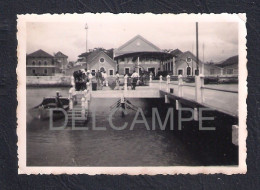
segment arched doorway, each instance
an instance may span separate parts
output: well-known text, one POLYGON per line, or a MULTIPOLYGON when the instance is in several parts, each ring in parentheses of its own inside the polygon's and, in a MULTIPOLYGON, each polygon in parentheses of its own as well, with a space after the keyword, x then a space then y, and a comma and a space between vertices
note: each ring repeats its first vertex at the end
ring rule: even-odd
POLYGON ((101 67, 100 70, 100 72, 104 72, 105 71, 104 67, 101 67))
POLYGON ((190 76, 191 74, 191 67, 189 65, 186 70, 187 76, 190 76))

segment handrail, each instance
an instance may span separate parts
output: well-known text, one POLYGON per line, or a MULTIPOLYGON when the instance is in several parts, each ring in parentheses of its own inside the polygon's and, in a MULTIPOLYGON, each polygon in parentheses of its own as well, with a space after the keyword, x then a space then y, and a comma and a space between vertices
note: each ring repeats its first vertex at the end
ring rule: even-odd
POLYGON ((195 87, 195 85, 193 85, 181 84, 182 86, 195 87))
POLYGON ((205 89, 206 89, 218 91, 228 92, 233 93, 238 93, 238 91, 236 91, 232 90, 234 91, 230 90, 221 89, 206 87, 205 86, 200 88, 205 89))

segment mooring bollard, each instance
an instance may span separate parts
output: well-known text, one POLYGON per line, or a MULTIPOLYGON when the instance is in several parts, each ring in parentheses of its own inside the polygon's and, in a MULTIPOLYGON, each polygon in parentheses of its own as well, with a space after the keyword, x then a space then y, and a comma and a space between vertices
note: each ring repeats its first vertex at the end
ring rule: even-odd
POLYGON ((127 80, 128 76, 126 75, 125 74, 124 81, 124 90, 127 91, 127 80))
POLYGON ((166 92, 170 92, 169 88, 170 82, 170 75, 167 75, 167 79, 166 84, 167 85, 166 92))
POLYGON ((178 96, 181 97, 183 96, 183 91, 182 87, 183 83, 183 76, 182 75, 178 75, 178 96))
POLYGON ((195 77, 195 98, 198 103, 203 103, 204 101, 204 88, 203 90, 204 84, 204 75, 200 74, 202 75, 196 76, 195 77))
POLYGON ((162 87, 162 75, 160 75, 160 91, 162 87))
POLYGON ((69 108, 70 110, 73 109, 73 103, 74 105, 73 98, 73 88, 70 88, 69 93, 69 108))

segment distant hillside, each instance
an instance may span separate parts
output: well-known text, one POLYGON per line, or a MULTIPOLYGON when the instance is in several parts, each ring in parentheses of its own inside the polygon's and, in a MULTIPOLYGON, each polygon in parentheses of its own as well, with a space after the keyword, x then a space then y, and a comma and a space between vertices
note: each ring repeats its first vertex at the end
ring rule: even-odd
POLYGON ((233 56, 225 60, 215 64, 216 65, 220 67, 223 67, 231 65, 238 64, 238 55, 234 56, 233 56))

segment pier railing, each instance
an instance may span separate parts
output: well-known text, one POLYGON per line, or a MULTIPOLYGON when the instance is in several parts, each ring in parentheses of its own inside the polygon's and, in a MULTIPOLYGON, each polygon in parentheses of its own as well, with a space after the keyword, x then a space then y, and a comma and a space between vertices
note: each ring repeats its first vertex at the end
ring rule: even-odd
POLYGON ((195 80, 191 82, 181 75, 179 75, 177 81, 173 80, 171 76, 168 75, 164 81, 162 76, 159 77, 159 81, 155 81, 150 79, 150 88, 158 88, 168 93, 172 93, 177 96, 184 99, 199 103, 199 104, 214 108, 230 115, 237 116, 238 112, 237 110, 238 106, 238 91, 235 85, 232 86, 236 88, 230 89, 229 88, 230 85, 222 85, 217 84, 209 85, 205 84, 205 75, 194 76, 195 80))

